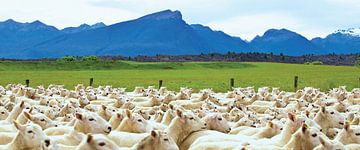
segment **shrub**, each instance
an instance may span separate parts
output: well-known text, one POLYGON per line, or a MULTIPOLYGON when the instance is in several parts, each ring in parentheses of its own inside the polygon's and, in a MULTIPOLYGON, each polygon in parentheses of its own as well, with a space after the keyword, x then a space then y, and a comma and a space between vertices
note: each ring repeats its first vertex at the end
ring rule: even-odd
POLYGON ((99 58, 95 56, 84 56, 83 58, 82 56, 82 61, 99 61, 99 58))
POLYGON ((56 61, 65 62, 72 62, 76 61, 76 58, 73 56, 65 56, 61 58, 56 59, 58 60, 56 61))
POLYGON ((310 64, 315 65, 322 65, 324 63, 320 61, 314 61, 310 64))

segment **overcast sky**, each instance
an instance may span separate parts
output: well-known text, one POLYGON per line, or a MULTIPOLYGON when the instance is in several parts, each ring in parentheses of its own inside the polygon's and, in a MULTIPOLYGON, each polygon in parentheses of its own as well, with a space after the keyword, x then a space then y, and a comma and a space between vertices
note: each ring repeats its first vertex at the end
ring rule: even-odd
POLYGON ((244 39, 251 40, 254 36, 263 34, 267 29, 274 28, 286 28, 299 33, 310 39, 318 36, 323 37, 333 32, 338 29, 345 29, 353 27, 360 27, 360 0, 0 0, 0 22, 10 18, 22 22, 31 22, 35 20, 39 20, 47 24, 53 25, 60 29, 70 26, 77 26, 83 23, 92 24, 98 22, 103 22, 107 25, 140 17, 147 14, 167 9, 178 10, 182 12, 184 20, 189 23, 198 23, 209 26, 213 29, 217 30, 221 30, 231 35, 240 37, 244 39))

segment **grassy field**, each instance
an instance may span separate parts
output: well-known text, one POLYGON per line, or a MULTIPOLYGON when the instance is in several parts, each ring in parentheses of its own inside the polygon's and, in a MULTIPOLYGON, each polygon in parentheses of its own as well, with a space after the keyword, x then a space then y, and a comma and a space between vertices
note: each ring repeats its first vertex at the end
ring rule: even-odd
POLYGON ((279 87, 284 90, 293 91, 293 82, 295 75, 299 76, 299 87, 311 86, 321 88, 324 92, 330 88, 342 85, 346 85, 349 89, 359 87, 360 69, 352 66, 336 66, 314 65, 291 64, 271 63, 255 63, 249 62, 245 63, 229 62, 196 62, 174 63, 146 63, 122 61, 77 62, 58 62, 54 61, 48 62, 18 62, 2 61, 0 64, 0 84, 5 85, 9 83, 24 83, 25 79, 30 79, 30 86, 43 85, 47 85, 51 83, 60 84, 64 84, 66 88, 71 88, 78 83, 89 84, 89 78, 94 78, 94 85, 112 85, 115 87, 125 87, 132 91, 134 86, 139 86, 158 85, 158 80, 163 80, 163 85, 171 89, 176 90, 180 87, 185 86, 191 87, 195 89, 212 88, 216 91, 223 92, 229 90, 229 82, 230 78, 235 78, 235 87, 239 86, 243 87, 250 86, 258 87, 263 86, 279 87))

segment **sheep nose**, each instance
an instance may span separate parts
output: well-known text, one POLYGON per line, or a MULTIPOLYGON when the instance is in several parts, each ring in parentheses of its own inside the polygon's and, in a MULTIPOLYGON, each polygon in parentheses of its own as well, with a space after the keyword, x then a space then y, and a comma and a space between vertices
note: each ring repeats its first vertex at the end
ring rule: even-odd
POLYGON ((47 148, 50 144, 50 140, 49 139, 45 139, 44 141, 47 148))
POLYGON ((112 128, 109 126, 108 129, 110 133, 112 129, 112 128))

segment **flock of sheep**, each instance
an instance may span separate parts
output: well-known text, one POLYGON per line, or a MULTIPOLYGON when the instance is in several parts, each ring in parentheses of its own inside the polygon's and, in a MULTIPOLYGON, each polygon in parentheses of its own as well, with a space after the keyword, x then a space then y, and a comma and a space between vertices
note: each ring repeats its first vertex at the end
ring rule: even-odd
POLYGON ((157 89, 152 86, 145 88, 136 86, 133 92, 126 92, 124 88, 113 88, 112 86, 86 87, 80 84, 73 90, 64 89, 62 85, 50 85, 46 88, 40 86, 33 88, 18 84, 10 84, 5 87, 0 86, 0 149, 12 150, 23 149, 41 149, 52 150, 65 149, 94 150, 101 149, 168 150, 204 149, 208 150, 227 149, 251 149, 272 150, 281 149, 312 150, 335 150, 360 149, 360 87, 348 92, 345 87, 335 88, 325 93, 315 88, 309 87, 293 92, 282 91, 278 88, 261 87, 256 91, 253 87, 241 88, 236 88, 226 93, 217 93, 209 89, 204 89, 194 94, 191 88, 180 88, 179 92, 170 91, 163 87, 157 89))

